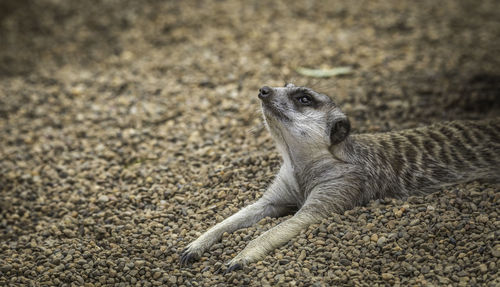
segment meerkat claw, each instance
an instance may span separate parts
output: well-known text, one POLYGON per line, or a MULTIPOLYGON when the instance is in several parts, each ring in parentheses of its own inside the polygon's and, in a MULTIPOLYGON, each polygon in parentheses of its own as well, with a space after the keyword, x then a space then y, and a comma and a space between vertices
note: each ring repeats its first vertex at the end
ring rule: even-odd
POLYGON ((181 266, 185 266, 192 262, 193 262, 197 259, 197 255, 195 253, 189 252, 189 248, 185 248, 182 253, 180 260, 180 264, 181 266))
POLYGON ((223 272, 222 273, 223 268, 223 264, 221 264, 214 272, 214 274, 222 274, 223 272))
POLYGON ((233 264, 228 267, 223 273, 223 275, 225 275, 232 272, 233 271, 239 270, 242 269, 243 265, 238 263, 234 264, 233 264))

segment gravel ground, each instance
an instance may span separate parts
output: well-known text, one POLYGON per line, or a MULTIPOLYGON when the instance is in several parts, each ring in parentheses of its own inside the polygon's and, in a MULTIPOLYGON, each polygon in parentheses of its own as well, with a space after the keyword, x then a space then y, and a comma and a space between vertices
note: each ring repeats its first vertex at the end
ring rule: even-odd
POLYGON ((372 132, 411 127, 449 119, 473 119, 500 115, 500 11, 497 1, 301 1, 105 1, 21 0, 0 2, 0 285, 67 286, 139 285, 198 286, 252 285, 257 286, 406 285, 499 286, 500 244, 499 185, 477 182, 449 187, 440 193, 398 201, 389 199, 373 202, 309 227, 305 232, 257 263, 225 276, 214 273, 221 265, 237 254, 249 241, 284 219, 265 219, 253 227, 227 235, 197 262, 187 267, 179 267, 179 252, 208 228, 259 197, 280 166, 280 158, 260 118, 257 90, 261 85, 282 85, 285 80, 313 87, 336 98, 350 118, 355 132, 372 132), (349 65, 355 72, 335 79, 312 80, 295 73, 296 67, 329 68, 349 65))

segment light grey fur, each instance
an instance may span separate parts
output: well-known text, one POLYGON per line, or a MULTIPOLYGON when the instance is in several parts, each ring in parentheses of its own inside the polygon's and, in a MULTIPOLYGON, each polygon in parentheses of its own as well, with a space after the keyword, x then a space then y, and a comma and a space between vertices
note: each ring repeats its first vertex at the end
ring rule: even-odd
POLYGON ((428 192, 447 185, 481 178, 498 179, 500 172, 500 119, 474 122, 468 121, 451 122, 422 128, 389 133, 349 135, 350 126, 347 117, 329 97, 304 87, 286 86, 282 88, 263 87, 259 96, 262 100, 262 108, 265 122, 283 159, 280 171, 261 199, 218 224, 190 244, 182 255, 181 262, 186 263, 201 256, 209 247, 220 239, 223 233, 250 226, 266 216, 278 217, 297 211, 291 218, 266 232, 248 244, 246 248, 228 263, 230 271, 249 263, 263 259, 268 252, 285 243, 312 224, 335 213, 339 213, 373 199, 387 196, 400 197, 428 192), (313 100, 308 103, 302 103, 305 97, 313 100))

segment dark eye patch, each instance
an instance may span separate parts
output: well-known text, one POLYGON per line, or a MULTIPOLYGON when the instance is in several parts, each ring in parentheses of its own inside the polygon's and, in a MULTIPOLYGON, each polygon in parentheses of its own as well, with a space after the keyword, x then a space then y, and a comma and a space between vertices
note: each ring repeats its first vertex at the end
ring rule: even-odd
POLYGON ((293 103, 294 103, 295 107, 299 110, 305 107, 310 107, 315 108, 319 106, 319 102, 315 97, 309 90, 305 89, 298 89, 291 93, 290 98, 293 103))
POLYGON ((306 94, 302 94, 304 95, 299 95, 296 99, 299 103, 307 106, 312 104, 313 102, 313 100, 311 96, 306 94))

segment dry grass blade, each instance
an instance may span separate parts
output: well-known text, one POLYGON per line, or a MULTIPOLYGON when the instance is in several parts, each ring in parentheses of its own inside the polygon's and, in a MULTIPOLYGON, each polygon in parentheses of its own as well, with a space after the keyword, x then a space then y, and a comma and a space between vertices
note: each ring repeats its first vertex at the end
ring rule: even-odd
POLYGON ((345 66, 347 67, 338 67, 330 69, 313 69, 301 67, 298 67, 296 70, 298 73, 304 76, 319 78, 324 78, 350 74, 353 72, 353 68, 345 66))

